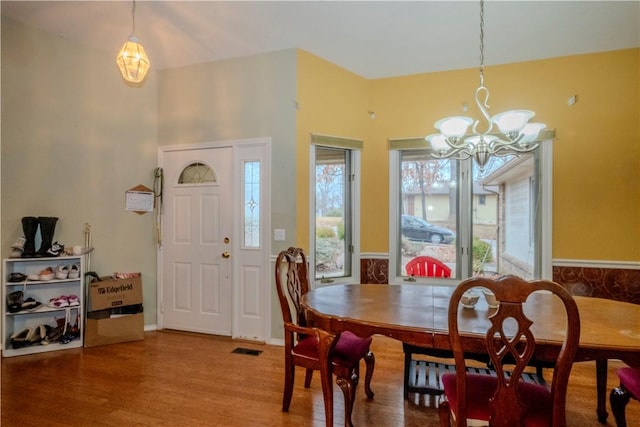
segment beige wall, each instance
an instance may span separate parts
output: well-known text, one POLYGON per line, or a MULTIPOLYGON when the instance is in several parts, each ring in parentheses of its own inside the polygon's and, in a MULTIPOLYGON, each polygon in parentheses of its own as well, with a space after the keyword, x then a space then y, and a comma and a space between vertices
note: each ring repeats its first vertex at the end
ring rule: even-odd
POLYGON ((138 215, 124 210, 125 190, 140 184, 151 187, 156 159, 157 132, 156 97, 156 76, 152 73, 142 88, 132 88, 125 85, 118 72, 113 55, 96 51, 20 24, 3 16, 1 29, 2 55, 2 112, 1 125, 2 141, 1 188, 2 210, 1 220, 2 238, 0 249, 3 258, 8 257, 10 245, 23 234, 20 218, 26 216, 54 216, 59 218, 53 238, 66 245, 82 244, 84 240, 84 223, 90 223, 95 249, 91 256, 91 268, 100 275, 109 275, 116 271, 141 272, 144 286, 145 324, 156 324, 156 271, 153 214, 138 215))
MULTIPOLYGON (((173 69, 160 72, 158 94, 159 145, 189 144, 261 137, 272 137, 271 218, 271 228, 285 229, 286 241, 272 241, 272 254, 295 244, 296 235, 296 169, 295 126, 296 104, 296 51, 292 49, 267 54, 173 69)), ((271 275, 265 278, 271 290, 272 337, 284 338, 278 300, 271 275)))

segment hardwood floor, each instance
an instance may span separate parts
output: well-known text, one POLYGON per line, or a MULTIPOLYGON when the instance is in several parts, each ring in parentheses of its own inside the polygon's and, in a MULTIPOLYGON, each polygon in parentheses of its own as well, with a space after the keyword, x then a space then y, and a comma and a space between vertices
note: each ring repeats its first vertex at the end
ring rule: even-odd
MULTIPOLYGON (((281 412, 283 381, 283 347, 236 341, 226 338, 170 331, 146 332, 144 341, 84 349, 76 349, 2 359, 1 422, 2 427, 27 426, 282 426, 324 426, 324 410, 319 380, 315 376, 310 389, 303 389, 303 371, 297 371, 294 393, 289 413, 281 412), (237 347, 262 350, 259 356, 231 353, 237 347)), ((376 356, 376 368, 372 383, 375 398, 368 402, 360 384, 358 388, 353 417, 356 426, 437 426, 437 410, 433 401, 413 394, 410 402, 404 401, 402 387, 403 357, 401 344, 391 339, 375 336, 371 347, 376 356)), ((575 363, 569 390, 568 417, 569 427, 599 427, 595 413, 595 367, 593 362, 575 363)), ((630 401, 627 410, 629 426, 640 426, 640 402, 630 401)), ((344 425, 341 391, 335 386, 335 426, 344 425)), ((608 389, 617 384, 614 369, 621 363, 610 361, 608 389)), ((611 414, 607 425, 615 425, 611 414)))

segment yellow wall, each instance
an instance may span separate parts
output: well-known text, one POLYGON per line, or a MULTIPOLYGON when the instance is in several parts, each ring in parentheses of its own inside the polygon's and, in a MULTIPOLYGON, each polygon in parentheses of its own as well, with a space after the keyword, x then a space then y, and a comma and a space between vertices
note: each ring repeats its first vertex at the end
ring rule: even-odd
MULTIPOLYGON (((369 120, 367 104, 368 84, 367 80, 307 52, 298 49, 298 69, 297 98, 298 108, 296 120, 296 210, 297 225, 296 244, 303 248, 309 248, 309 172, 310 134, 314 133, 360 139, 364 140, 363 158, 371 149, 368 138, 369 120)), ((366 228, 361 227, 363 233, 366 228)))
MULTIPOLYGON (((553 259, 640 261, 640 49, 630 49, 593 54, 572 56, 489 67, 485 68, 485 84, 491 91, 489 102, 493 114, 512 108, 527 108, 537 112, 537 119, 556 131, 556 139, 553 144, 553 259), (578 102, 570 107, 567 102, 572 95, 577 95, 578 102)), ((308 131, 354 136, 367 135, 362 166, 362 229, 361 251, 366 252, 388 252, 388 139, 424 136, 434 132, 433 123, 442 117, 461 114, 474 116, 478 113, 473 96, 479 81, 478 69, 469 69, 372 80, 367 81, 311 55, 300 54, 298 96, 302 102, 297 124, 299 179, 307 184, 298 188, 298 231, 303 234, 303 226, 308 224, 308 131), (305 101, 312 101, 312 111, 305 110, 305 101), (375 119, 369 119, 365 111, 375 111, 375 119), (468 112, 463 113, 463 102, 469 106, 468 112), (349 99, 348 105, 342 105, 340 99, 349 99)), ((307 244, 308 236, 299 234, 298 241, 307 244)))

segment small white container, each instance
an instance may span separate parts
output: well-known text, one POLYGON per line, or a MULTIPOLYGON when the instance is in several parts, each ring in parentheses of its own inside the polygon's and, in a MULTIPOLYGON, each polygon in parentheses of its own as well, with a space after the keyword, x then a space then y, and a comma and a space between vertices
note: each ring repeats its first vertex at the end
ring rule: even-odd
POLYGON ((494 293, 491 291, 487 289, 483 289, 482 292, 486 300, 489 307, 490 308, 497 308, 499 303, 494 293))
POLYGON ((479 294, 473 291, 467 291, 462 295, 461 300, 463 307, 468 308, 474 308, 479 299, 479 294))

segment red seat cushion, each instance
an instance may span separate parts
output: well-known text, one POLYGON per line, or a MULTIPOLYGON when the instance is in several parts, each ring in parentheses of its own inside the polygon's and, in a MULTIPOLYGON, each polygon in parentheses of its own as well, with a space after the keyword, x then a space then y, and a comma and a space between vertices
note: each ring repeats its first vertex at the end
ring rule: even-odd
POLYGON ((370 345, 372 341, 372 337, 362 338, 349 331, 345 331, 341 333, 335 348, 335 358, 342 359, 353 365, 358 363, 360 359, 364 357, 369 351, 370 345))
POLYGON ((316 335, 308 335, 303 338, 296 344, 292 350, 293 353, 297 355, 307 357, 313 359, 317 359, 319 354, 318 345, 318 340, 316 335))
POLYGON ((622 367, 616 371, 621 383, 624 387, 635 399, 640 400, 640 368, 626 367, 622 367))
MULTIPOLYGON (((548 427, 551 423, 552 402, 550 391, 544 386, 536 384, 522 382, 519 386, 520 400, 525 405, 524 418, 524 427, 548 427)), ((496 378, 488 375, 476 374, 467 374, 467 419, 489 420, 490 413, 489 400, 495 392, 497 385, 496 378)), ((447 373, 442 376, 444 390, 453 412, 457 413, 457 402, 456 375, 452 373, 447 373)))
MULTIPOLYGON (((370 345, 372 341, 372 337, 362 338, 348 331, 341 333, 334 350, 334 362, 344 366, 349 367, 354 365, 369 352, 370 345)), ((293 350, 294 354, 311 358, 318 358, 318 341, 316 335, 309 335, 300 340, 295 346, 293 350)))

